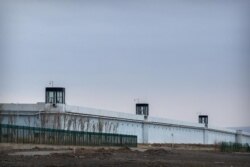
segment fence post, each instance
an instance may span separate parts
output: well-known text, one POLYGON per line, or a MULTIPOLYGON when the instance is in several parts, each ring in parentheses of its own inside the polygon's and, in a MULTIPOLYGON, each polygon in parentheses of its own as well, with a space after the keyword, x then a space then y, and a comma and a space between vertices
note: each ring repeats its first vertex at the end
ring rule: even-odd
POLYGON ((18 128, 14 129, 16 130, 16 141, 18 144, 19 136, 19 129, 18 128))
POLYGON ((0 124, 0 144, 2 141, 2 124, 0 124))
POLYGON ((10 132, 9 131, 9 126, 7 126, 7 142, 9 142, 9 136, 10 132))

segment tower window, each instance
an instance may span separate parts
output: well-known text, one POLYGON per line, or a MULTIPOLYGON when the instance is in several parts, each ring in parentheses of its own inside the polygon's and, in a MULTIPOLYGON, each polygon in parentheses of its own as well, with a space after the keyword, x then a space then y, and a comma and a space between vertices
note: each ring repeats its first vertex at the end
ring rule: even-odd
POLYGON ((45 102, 48 103, 56 103, 65 104, 65 88, 53 87, 49 87, 45 89, 45 102))

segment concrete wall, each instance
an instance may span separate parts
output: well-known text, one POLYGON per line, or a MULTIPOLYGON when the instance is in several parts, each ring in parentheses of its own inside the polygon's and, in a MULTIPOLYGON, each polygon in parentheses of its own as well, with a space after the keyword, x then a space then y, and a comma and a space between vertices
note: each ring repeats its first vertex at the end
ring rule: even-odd
POLYGON ((71 130, 95 132, 114 133, 137 135, 139 143, 185 143, 208 144, 218 143, 223 141, 230 142, 250 143, 250 134, 237 132, 233 130, 224 129, 210 126, 207 128, 202 124, 185 122, 159 118, 149 117, 146 119, 141 115, 136 115, 96 109, 83 107, 71 106, 61 104, 54 107, 49 104, 39 103, 37 104, 0 104, 0 123, 5 124, 11 124, 27 126, 31 126, 49 128, 55 128, 71 130))
POLYGON ((241 144, 242 143, 248 143, 249 145, 250 141, 249 133, 248 135, 244 135, 243 133, 242 138, 241 144))
POLYGON ((211 144, 218 143, 222 141, 229 142, 236 142, 235 137, 236 133, 231 133, 220 131, 212 130, 208 130, 208 140, 207 144, 211 144))

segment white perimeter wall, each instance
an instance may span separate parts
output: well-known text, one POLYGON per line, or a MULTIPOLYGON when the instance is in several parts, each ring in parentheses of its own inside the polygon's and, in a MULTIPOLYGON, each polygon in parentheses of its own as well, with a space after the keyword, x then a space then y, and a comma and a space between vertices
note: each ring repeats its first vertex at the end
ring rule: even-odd
MULTIPOLYGON (((0 104, 0 123, 5 124, 13 124, 18 125, 51 128, 57 128, 71 130, 95 132, 111 133, 115 133, 132 135, 136 135, 138 139, 138 143, 170 143, 215 144, 223 141, 228 142, 236 142, 236 131, 214 127, 205 128, 203 124, 191 123, 151 117, 144 119, 144 116, 102 110, 82 107, 59 105, 55 108, 43 103, 38 104, 0 104)), ((240 135, 241 143, 250 143, 250 134, 244 132, 240 135)))
POLYGON ((227 142, 236 142, 236 135, 235 137, 236 133, 228 133, 220 131, 210 130, 208 130, 208 143, 206 144, 211 144, 218 143, 222 141, 227 142))

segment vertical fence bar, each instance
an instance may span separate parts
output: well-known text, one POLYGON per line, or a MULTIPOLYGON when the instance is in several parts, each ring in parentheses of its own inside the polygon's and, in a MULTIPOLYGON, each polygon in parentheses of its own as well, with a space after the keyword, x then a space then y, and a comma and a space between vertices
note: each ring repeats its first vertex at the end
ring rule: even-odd
POLYGON ((2 125, 0 123, 0 144, 2 141, 2 125))

